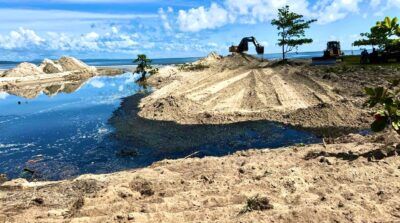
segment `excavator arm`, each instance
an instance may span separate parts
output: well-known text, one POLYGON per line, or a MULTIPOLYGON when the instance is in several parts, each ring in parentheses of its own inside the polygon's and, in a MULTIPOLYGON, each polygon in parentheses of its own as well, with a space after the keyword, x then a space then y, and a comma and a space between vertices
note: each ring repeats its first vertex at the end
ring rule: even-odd
POLYGON ((244 38, 243 38, 238 46, 231 46, 229 50, 231 52, 241 53, 246 52, 249 50, 249 45, 248 47, 249 42, 253 43, 256 49, 257 54, 264 54, 264 46, 263 46, 256 41, 255 37, 246 37, 244 38))

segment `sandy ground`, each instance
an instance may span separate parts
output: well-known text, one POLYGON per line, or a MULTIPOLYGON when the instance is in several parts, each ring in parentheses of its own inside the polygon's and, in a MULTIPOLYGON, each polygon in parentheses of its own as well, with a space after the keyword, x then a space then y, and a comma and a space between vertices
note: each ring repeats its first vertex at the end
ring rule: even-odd
POLYGON ((212 55, 204 60, 196 63, 208 66, 198 70, 188 70, 169 67, 161 69, 160 73, 150 78, 149 83, 159 88, 153 94, 142 100, 140 116, 150 119, 173 121, 184 124, 197 124, 202 123, 217 124, 251 120, 270 120, 307 128, 365 128, 370 116, 345 95, 338 93, 334 87, 325 80, 315 75, 309 75, 304 71, 310 71, 304 66, 276 66, 272 63, 261 61, 252 57, 238 54, 222 58, 212 55))
POLYGON ((18 180, 0 185, 0 222, 152 222, 317 222, 400 222, 400 159, 389 152, 381 152, 382 144, 376 143, 377 139, 367 140, 358 135, 352 135, 325 147, 321 145, 284 148, 276 150, 251 150, 220 158, 216 158, 168 160, 156 163, 147 168, 105 175, 85 175, 71 181, 30 183, 18 180), (257 195, 264 199, 251 203, 257 195))

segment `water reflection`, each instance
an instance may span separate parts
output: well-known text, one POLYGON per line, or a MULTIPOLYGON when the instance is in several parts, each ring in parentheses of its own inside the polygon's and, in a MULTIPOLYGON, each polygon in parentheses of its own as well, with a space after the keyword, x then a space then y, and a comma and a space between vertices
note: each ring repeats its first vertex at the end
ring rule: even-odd
MULTIPOLYGON (((42 92, 48 96, 54 96, 60 93, 72 93, 78 90, 87 80, 71 81, 62 81, 42 83, 35 83, 20 85, 7 85, 3 86, 1 90, 3 95, 5 93, 21 97, 28 99, 33 99, 39 96, 42 92)), ((1 99, 1 93, 0 96, 1 99)))

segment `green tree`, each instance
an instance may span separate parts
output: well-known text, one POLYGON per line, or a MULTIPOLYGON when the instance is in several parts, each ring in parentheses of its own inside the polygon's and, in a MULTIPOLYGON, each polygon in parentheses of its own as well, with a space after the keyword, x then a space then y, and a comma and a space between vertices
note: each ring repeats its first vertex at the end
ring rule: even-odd
POLYGON ((290 11, 288 5, 278 10, 278 18, 272 20, 271 24, 277 27, 279 31, 278 35, 281 37, 278 40, 278 45, 282 47, 282 57, 285 62, 286 58, 286 54, 294 49, 297 49, 300 45, 312 43, 313 40, 309 38, 305 38, 305 29, 310 28, 310 24, 318 20, 310 20, 306 21, 303 19, 303 15, 300 15, 290 11))
POLYGON ((376 46, 382 50, 392 46, 400 43, 398 37, 400 37, 400 27, 398 23, 398 18, 396 17, 392 19, 390 17, 386 17, 383 21, 376 22, 376 25, 371 28, 369 33, 362 33, 360 34, 363 38, 354 42, 353 45, 356 46, 362 46, 371 45, 372 47, 376 46))
POLYGON ((147 58, 148 57, 144 54, 139 54, 135 60, 134 61, 137 65, 135 72, 139 74, 141 74, 141 79, 140 77, 139 81, 144 81, 146 80, 146 76, 149 72, 150 75, 152 75, 158 72, 158 70, 157 68, 153 69, 153 68, 151 65, 152 60, 147 58))

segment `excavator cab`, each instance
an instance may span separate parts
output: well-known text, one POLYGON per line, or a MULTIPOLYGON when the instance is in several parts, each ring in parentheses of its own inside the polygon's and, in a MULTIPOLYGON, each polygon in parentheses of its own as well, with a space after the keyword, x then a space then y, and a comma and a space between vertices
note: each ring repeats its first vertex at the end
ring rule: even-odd
POLYGON ((264 54, 264 46, 258 43, 255 37, 246 37, 244 38, 243 38, 238 46, 236 46, 232 45, 229 49, 229 52, 234 53, 240 53, 247 52, 249 49, 249 45, 248 47, 249 42, 252 42, 255 46, 257 54, 264 54))

